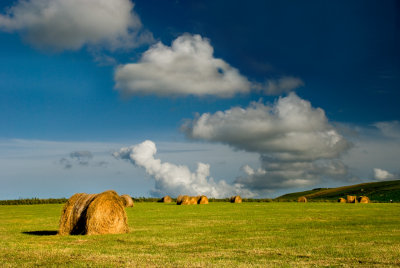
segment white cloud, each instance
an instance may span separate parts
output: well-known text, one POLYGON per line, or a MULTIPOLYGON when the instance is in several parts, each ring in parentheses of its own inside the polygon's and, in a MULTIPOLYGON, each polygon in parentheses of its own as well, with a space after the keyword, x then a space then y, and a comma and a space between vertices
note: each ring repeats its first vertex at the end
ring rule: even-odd
POLYGON ((292 92, 288 97, 279 98, 277 102, 271 105, 265 105, 259 102, 254 102, 246 109, 235 107, 224 112, 220 111, 213 114, 205 113, 192 121, 188 121, 182 128, 188 137, 192 138, 225 143, 239 149, 266 154, 272 154, 279 159, 288 161, 295 160, 314 160, 324 158, 334 158, 349 147, 348 143, 328 121, 323 110, 319 108, 313 108, 309 102, 300 98, 292 92))
POLYGON ((269 189, 282 188, 290 186, 302 186, 314 184, 324 177, 346 179, 347 167, 337 158, 350 147, 349 143, 328 121, 323 110, 319 108, 313 108, 309 102, 300 98, 292 92, 286 97, 280 98, 273 105, 265 105, 259 102, 253 103, 246 109, 236 107, 223 112, 217 112, 213 114, 206 113, 191 121, 187 122, 181 127, 189 138, 225 143, 237 149, 260 153, 261 166, 257 171, 249 167, 245 168, 246 176, 237 178, 237 182, 243 184, 251 189, 269 189))
POLYGON ((387 171, 379 168, 375 168, 373 169, 374 173, 374 178, 377 180, 383 181, 386 180, 394 179, 395 176, 387 171))
POLYGON ((134 4, 129 0, 19 0, 13 6, 8 9, 6 14, 0 15, 0 29, 4 31, 15 32, 19 32, 30 43, 39 48, 49 48, 57 51, 64 50, 76 50, 86 45, 92 46, 97 45, 105 46, 110 49, 125 48, 131 48, 152 40, 152 34, 145 31, 139 33, 142 27, 140 19, 133 11, 134 4))
POLYGON ((260 88, 264 91, 265 95, 273 95, 277 96, 280 95, 284 93, 288 93, 299 87, 304 86, 304 83, 300 78, 288 76, 284 76, 278 79, 271 79, 267 81, 265 85, 260 88))
POLYGON ((168 162, 164 162, 154 157, 157 152, 156 146, 154 142, 148 140, 134 146, 122 148, 114 154, 117 158, 128 159, 134 164, 145 169, 147 174, 155 179, 155 188, 152 194, 159 196, 167 194, 177 196, 181 194, 194 195, 205 195, 218 198, 225 197, 235 194, 241 194, 245 196, 253 196, 251 192, 242 188, 240 184, 230 185, 223 180, 216 182, 210 175, 210 165, 198 162, 196 172, 191 172, 187 166, 183 165, 176 165, 168 162))
POLYGON ((379 129, 384 136, 388 138, 399 139, 400 139, 400 122, 398 121, 386 121, 382 122, 378 122, 372 125, 379 129))
POLYGON ((139 62, 119 66, 115 73, 116 89, 125 95, 138 94, 175 95, 193 95, 197 96, 210 95, 221 97, 230 97, 237 93, 249 93, 252 84, 234 68, 223 60, 213 57, 213 49, 208 40, 198 35, 185 34, 173 41, 171 47, 158 43, 145 52, 139 62))

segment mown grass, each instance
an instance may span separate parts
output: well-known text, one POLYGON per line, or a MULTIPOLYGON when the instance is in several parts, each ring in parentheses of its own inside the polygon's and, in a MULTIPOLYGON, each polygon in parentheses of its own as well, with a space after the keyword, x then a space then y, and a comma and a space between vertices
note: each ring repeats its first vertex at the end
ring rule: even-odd
POLYGON ((251 203, 235 204, 216 202, 208 205, 186 206, 177 206, 173 204, 151 203, 138 203, 132 208, 127 208, 131 231, 130 234, 86 236, 63 236, 55 235, 62 205, 57 204, 9 206, 0 206, 0 267, 60 266, 81 267, 204 267, 258 267, 339 266, 360 267, 383 266, 400 266, 400 204, 350 204, 328 203, 251 203))

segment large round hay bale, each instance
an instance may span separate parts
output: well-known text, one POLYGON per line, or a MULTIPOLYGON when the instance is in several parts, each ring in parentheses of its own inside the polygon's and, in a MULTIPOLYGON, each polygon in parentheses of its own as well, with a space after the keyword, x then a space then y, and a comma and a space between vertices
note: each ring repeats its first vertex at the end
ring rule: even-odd
POLYGON ((304 196, 302 196, 298 198, 297 202, 302 202, 306 203, 307 202, 307 198, 304 196))
POLYGON ((127 216, 125 211, 124 206, 118 194, 114 191, 107 191, 97 195, 90 204, 87 210, 86 217, 86 233, 90 235, 91 234, 110 234, 125 233, 129 232, 127 221, 127 216))
POLYGON ((208 204, 209 202, 208 203, 208 198, 206 196, 202 195, 202 197, 201 195, 197 202, 199 204, 208 204))
POLYGON ((230 202, 233 203, 242 203, 242 198, 241 197, 237 195, 238 196, 233 196, 230 198, 230 202))
POLYGON ((347 203, 347 202, 345 198, 339 198, 338 201, 340 203, 347 203))
POLYGON ((114 191, 107 191, 100 194, 86 194, 82 193, 73 195, 67 202, 62 211, 60 222, 59 234, 65 235, 68 234, 103 234, 126 233, 129 231, 127 221, 127 217, 121 197, 114 191))
POLYGON ((131 197, 131 196, 124 194, 126 195, 121 195, 121 199, 125 207, 132 207, 134 206, 134 202, 132 198, 131 197))
POLYGON ((358 198, 358 202, 361 203, 370 203, 370 199, 366 196, 361 196, 358 198))
POLYGON ((70 234, 83 234, 85 231, 81 222, 82 220, 82 214, 86 212, 87 208, 90 203, 96 196, 96 194, 77 193, 69 198, 63 209, 59 224, 60 225, 59 230, 59 234, 63 235, 70 234))
POLYGON ((177 201, 177 205, 186 205, 190 204, 190 197, 186 195, 184 195, 182 196, 177 201))
POLYGON ((161 202, 166 203, 171 203, 172 202, 172 198, 171 197, 167 195, 168 196, 164 196, 161 200, 161 202))
POLYGON ((357 203, 357 199, 356 196, 353 196, 347 195, 347 203, 357 203))

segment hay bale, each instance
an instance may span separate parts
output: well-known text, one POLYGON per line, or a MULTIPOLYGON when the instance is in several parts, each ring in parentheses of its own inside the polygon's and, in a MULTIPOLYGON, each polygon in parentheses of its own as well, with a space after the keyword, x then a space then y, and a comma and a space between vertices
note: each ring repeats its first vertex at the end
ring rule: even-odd
POLYGON ((67 202, 62 209, 62 213, 59 224, 59 235, 76 234, 80 234, 84 232, 82 227, 81 220, 81 216, 86 210, 91 201, 96 197, 96 194, 77 193, 70 197, 67 202))
POLYGON ((356 196, 353 196, 347 195, 347 203, 357 203, 357 199, 356 196))
POLYGON ((186 195, 183 195, 183 197, 182 195, 180 199, 178 196, 177 205, 189 205, 190 203, 190 197, 186 195))
POLYGON ((134 202, 132 198, 131 197, 131 196, 124 194, 126 195, 121 195, 121 199, 125 207, 132 207, 134 206, 134 202))
POLYGON ((361 196, 358 198, 358 202, 361 203, 370 203, 370 199, 366 196, 361 196))
POLYGON ((208 198, 206 196, 202 195, 203 196, 200 196, 199 200, 198 198, 197 204, 208 204, 209 202, 208 203, 208 198))
POLYGON ((197 204, 197 197, 193 196, 189 198, 189 204, 192 205, 197 204))
POLYGON ((302 202, 306 203, 307 202, 307 198, 304 196, 302 196, 298 198, 297 202, 302 202))
POLYGON ((81 193, 73 195, 67 202, 62 211, 60 222, 59 234, 63 235, 70 234, 106 234, 125 233, 129 232, 127 221, 127 218, 122 199, 115 191, 107 191, 100 194, 89 194, 81 193))
POLYGON ((182 201, 182 197, 183 199, 184 195, 179 195, 177 198, 177 204, 180 205, 182 201))
POLYGON ((161 200, 161 202, 166 203, 171 203, 172 202, 172 198, 171 197, 167 195, 168 196, 164 196, 161 200))
POLYGON ((233 203, 242 203, 242 198, 241 197, 237 195, 238 196, 233 196, 230 198, 230 202, 233 203))
POLYGON ((340 203, 347 203, 347 202, 345 198, 339 198, 338 201, 340 203))

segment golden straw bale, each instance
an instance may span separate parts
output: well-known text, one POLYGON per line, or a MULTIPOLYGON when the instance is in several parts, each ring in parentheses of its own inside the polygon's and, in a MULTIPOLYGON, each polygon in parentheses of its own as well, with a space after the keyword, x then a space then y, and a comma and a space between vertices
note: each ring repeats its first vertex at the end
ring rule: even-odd
POLYGON ((197 197, 192 196, 192 197, 189 198, 189 203, 190 205, 197 204, 197 197))
POLYGON ((172 202, 172 198, 171 197, 167 195, 168 196, 164 196, 161 200, 161 202, 166 203, 171 203, 172 202))
POLYGON ((129 231, 127 221, 127 216, 125 211, 124 206, 118 194, 114 191, 107 191, 97 195, 90 204, 87 210, 86 217, 86 232, 88 235, 95 234, 107 234, 128 233, 129 231))
POLYGON ((358 198, 358 202, 361 203, 370 203, 370 199, 366 196, 361 196, 358 198))
POLYGON ((209 202, 208 203, 208 198, 206 196, 202 195, 202 197, 201 195, 197 202, 199 204, 208 204, 209 202))
POLYGON ((73 195, 67 202, 62 211, 60 222, 59 234, 63 235, 70 234, 89 234, 124 233, 128 232, 127 218, 123 203, 120 196, 114 191, 107 191, 100 194, 88 194, 82 193, 73 195))
POLYGON ((302 196, 298 198, 297 202, 302 202, 306 203, 307 202, 307 198, 304 196, 302 196))
POLYGON ((121 195, 121 199, 125 207, 132 207, 134 206, 134 202, 132 198, 131 197, 131 196, 124 194, 126 195, 121 195))
POLYGON ((180 205, 182 201, 182 199, 184 195, 179 195, 177 198, 177 204, 180 205))
POLYGON ((357 203, 357 199, 356 196, 353 196, 347 195, 347 203, 357 203))
POLYGON ((186 205, 190 204, 190 197, 186 195, 184 195, 179 199, 179 203, 177 200, 177 204, 180 205, 186 205))
POLYGON ((340 203, 347 203, 347 202, 345 198, 339 198, 338 201, 340 203))
POLYGON ((96 197, 96 194, 91 194, 79 193, 70 197, 70 198, 65 205, 62 211, 62 214, 60 219, 60 223, 59 234, 63 235, 70 234, 79 234, 84 233, 81 222, 81 215, 86 212, 86 210, 91 201, 96 197))
POLYGON ((237 195, 238 196, 233 196, 230 198, 230 202, 233 203, 242 203, 242 198, 241 197, 237 195))

